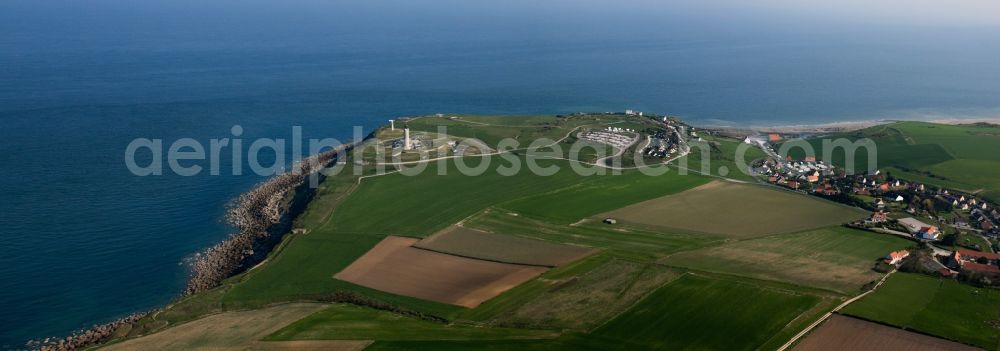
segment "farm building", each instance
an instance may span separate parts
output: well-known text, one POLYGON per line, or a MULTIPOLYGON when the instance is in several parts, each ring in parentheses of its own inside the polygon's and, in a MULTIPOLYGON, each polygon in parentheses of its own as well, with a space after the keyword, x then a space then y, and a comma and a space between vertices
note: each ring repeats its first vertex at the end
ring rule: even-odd
POLYGON ((1000 254, 982 252, 970 250, 956 250, 953 254, 952 259, 954 264, 958 265, 961 269, 979 272, 1000 273, 1000 254))
POLYGON ((909 256, 909 252, 906 250, 895 251, 891 252, 885 257, 884 261, 889 264, 897 264, 905 258, 909 256))
POLYGON ((897 221, 901 224, 912 234, 916 233, 922 228, 930 226, 930 225, 914 218, 904 218, 897 221))

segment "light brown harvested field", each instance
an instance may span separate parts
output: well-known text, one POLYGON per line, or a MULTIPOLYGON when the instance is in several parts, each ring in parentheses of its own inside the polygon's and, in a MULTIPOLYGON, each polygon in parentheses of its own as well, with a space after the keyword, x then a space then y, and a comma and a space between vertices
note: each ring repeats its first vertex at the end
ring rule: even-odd
POLYGON ((275 306, 259 310, 228 312, 213 315, 172 327, 157 333, 107 346, 101 350, 218 350, 222 351, 237 350, 316 350, 349 351, 361 350, 372 342, 368 341, 340 341, 316 343, 282 342, 262 342, 258 340, 295 321, 326 308, 329 305, 314 303, 296 303, 275 306))
POLYGON ((389 236, 341 272, 337 273, 334 278, 375 289, 401 295, 472 308, 524 282, 534 278, 546 271, 545 267, 510 264, 460 257, 411 247, 419 239, 389 236))
POLYGON ((478 230, 456 226, 452 226, 430 237, 420 240, 414 247, 460 256, 492 261, 508 263, 554 267, 572 262, 592 254, 596 250, 577 246, 567 245, 508 235, 490 233, 478 230))
POLYGON ((905 351, 971 351, 980 349, 946 340, 911 332, 904 330, 841 315, 833 315, 815 330, 811 331, 806 338, 795 347, 793 351, 838 351, 843 350, 870 351, 896 350, 905 351))
POLYGON ((772 234, 793 232, 845 223, 865 217, 867 212, 840 205, 813 197, 756 185, 716 181, 679 193, 635 204, 598 216, 598 218, 614 218, 625 224, 724 235, 737 238, 746 238, 772 234))

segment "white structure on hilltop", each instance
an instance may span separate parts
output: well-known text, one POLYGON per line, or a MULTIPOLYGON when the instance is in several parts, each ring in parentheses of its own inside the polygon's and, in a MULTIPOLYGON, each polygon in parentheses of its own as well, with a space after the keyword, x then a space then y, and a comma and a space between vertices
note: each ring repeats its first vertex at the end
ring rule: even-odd
POLYGON ((390 118, 389 123, 390 121, 391 130, 393 131, 395 130, 394 125, 394 120, 391 120, 390 118))
POLYGON ((403 149, 406 150, 411 150, 412 148, 412 143, 410 137, 410 132, 408 126, 407 126, 405 127, 404 128, 404 140, 403 149))

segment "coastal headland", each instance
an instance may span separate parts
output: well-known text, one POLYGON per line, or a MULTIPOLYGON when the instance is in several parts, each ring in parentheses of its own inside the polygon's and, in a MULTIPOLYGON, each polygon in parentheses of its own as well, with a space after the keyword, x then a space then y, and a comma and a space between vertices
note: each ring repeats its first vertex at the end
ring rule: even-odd
POLYGON ((947 340, 934 344, 997 348, 1000 331, 989 324, 1000 316, 995 303, 1000 294, 967 264, 951 265, 942 256, 965 250, 991 252, 997 238, 973 217, 1000 224, 993 216, 999 188, 986 177, 946 173, 956 163, 996 175, 992 157, 972 145, 1000 145, 1000 127, 992 125, 948 125, 919 122, 889 122, 821 130, 747 130, 700 128, 675 117, 631 111, 620 113, 583 113, 555 116, 473 116, 440 114, 397 119, 361 140, 305 159, 294 171, 271 178, 235 200, 226 217, 238 232, 197 256, 185 294, 169 306, 34 346, 54 350, 152 345, 162 349, 211 348, 279 348, 312 344, 354 350, 538 349, 612 350, 701 348, 734 350, 771 349, 827 343, 828 331, 846 318, 861 318, 947 340), (828 161, 797 151, 778 155, 781 145, 793 140, 820 145, 818 138, 872 139, 879 147, 877 172, 847 169, 844 154, 828 161), (934 315, 974 316, 971 324, 954 318, 945 326, 927 324, 927 316, 908 314, 904 304, 880 304, 905 294, 907 285, 931 286, 927 281, 943 282, 920 307, 934 315), (920 217, 945 233, 935 240, 922 240, 919 233, 884 234, 908 217, 920 217), (243 327, 269 315, 278 321, 249 331, 243 327), (953 207, 936 206, 937 199, 957 201, 953 207), (974 202, 980 211, 961 208, 974 202), (933 276, 943 268, 950 276, 933 276))

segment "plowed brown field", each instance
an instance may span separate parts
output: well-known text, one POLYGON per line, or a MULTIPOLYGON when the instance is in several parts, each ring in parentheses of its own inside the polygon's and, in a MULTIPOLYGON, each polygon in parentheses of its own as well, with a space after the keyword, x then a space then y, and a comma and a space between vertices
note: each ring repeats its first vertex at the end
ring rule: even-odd
POLYGON ((548 268, 493 262, 450 255, 411 247, 420 239, 389 236, 342 271, 336 274, 334 278, 390 293, 472 308, 497 295, 545 272, 548 268))

